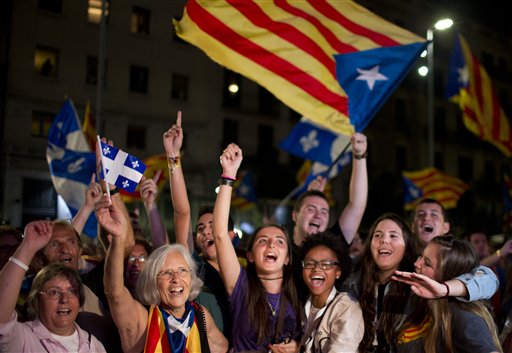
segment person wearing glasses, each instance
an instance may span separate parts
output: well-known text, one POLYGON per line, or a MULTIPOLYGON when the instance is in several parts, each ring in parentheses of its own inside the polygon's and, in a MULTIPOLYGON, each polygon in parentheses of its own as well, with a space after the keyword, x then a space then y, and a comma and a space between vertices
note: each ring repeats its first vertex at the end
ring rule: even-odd
POLYGON ((125 285, 133 296, 136 287, 136 283, 148 257, 152 250, 151 245, 143 238, 135 237, 135 244, 132 248, 126 260, 125 267, 125 285))
POLYGON ((347 249, 339 236, 335 236, 328 231, 307 236, 302 244, 301 253, 302 275, 305 283, 309 290, 309 296, 304 307, 302 318, 303 335, 300 346, 300 352, 320 352, 324 353, 331 352, 357 352, 359 344, 363 336, 364 330, 364 325, 361 308, 358 302, 346 292, 337 292, 335 284, 342 284, 351 271, 351 260, 347 249))
POLYGON ((124 241, 127 236, 129 225, 118 206, 109 199, 108 195, 104 195, 96 205, 96 216, 100 224, 112 237, 107 253, 105 267, 104 285, 111 312, 121 337, 123 352, 155 352, 159 349, 176 353, 193 352, 227 352, 228 342, 216 326, 210 313, 200 305, 193 301, 199 293, 202 283, 196 274, 196 265, 189 253, 181 244, 164 245, 155 250, 146 261, 136 285, 136 300, 125 286, 123 275, 124 251, 124 241))
POLYGON ((47 221, 33 221, 26 226, 24 239, 16 251, 4 267, 0 273, 0 341, 0 352, 106 352, 105 348, 95 336, 84 330, 75 322, 80 308, 84 303, 85 299, 83 286, 78 273, 75 269, 61 263, 54 263, 44 267, 35 277, 28 298, 29 305, 34 309, 37 315, 34 320, 22 323, 18 322, 15 307, 22 282, 28 267, 34 256, 39 250, 46 246, 52 235, 54 223, 47 221))

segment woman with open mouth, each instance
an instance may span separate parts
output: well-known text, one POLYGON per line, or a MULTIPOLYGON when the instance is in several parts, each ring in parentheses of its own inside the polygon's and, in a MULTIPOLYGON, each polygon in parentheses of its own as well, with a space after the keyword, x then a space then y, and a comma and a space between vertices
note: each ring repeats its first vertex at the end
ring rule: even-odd
POLYGON ((85 300, 83 286, 77 271, 61 263, 53 263, 41 269, 35 277, 28 298, 29 305, 33 308, 37 315, 35 320, 21 323, 17 321, 17 315, 15 308, 22 282, 29 265, 35 253, 47 244, 52 235, 53 223, 48 221, 34 221, 25 226, 24 239, 14 254, 9 260, 0 273, 0 352, 106 352, 104 347, 96 337, 81 329, 75 321, 79 311, 85 300))
POLYGON ((300 332, 299 307, 293 277, 291 263, 291 245, 289 237, 280 225, 266 225, 257 229, 251 237, 248 245, 246 270, 239 264, 236 253, 228 233, 228 219, 233 185, 242 160, 242 150, 235 144, 230 144, 223 152, 220 158, 222 173, 219 183, 219 188, 213 214, 213 231, 221 275, 228 295, 232 318, 232 341, 234 351, 265 351, 296 352, 298 347, 297 340, 300 332))
POLYGON ((105 263, 104 285, 112 315, 119 331, 124 352, 155 352, 160 349, 165 352, 182 353, 188 352, 209 353, 226 352, 228 348, 227 341, 215 324, 209 312, 199 304, 193 301, 200 292, 202 281, 196 276, 196 265, 189 253, 182 245, 164 245, 155 250, 147 260, 137 282, 135 293, 138 300, 134 299, 124 284, 123 271, 124 243, 129 225, 126 218, 115 204, 111 203, 108 195, 104 195, 96 207, 96 215, 100 224, 112 236, 105 263))
POLYGON ((353 353, 358 352, 358 348, 364 332, 364 325, 361 308, 358 302, 346 292, 340 292, 336 290, 335 284, 341 285, 351 271, 351 261, 347 247, 343 245, 339 236, 335 236, 327 231, 313 235, 307 236, 303 243, 301 250, 301 258, 303 279, 309 290, 309 296, 303 311, 302 320, 303 334, 300 347, 300 352, 308 353, 317 352, 328 353, 340 352, 353 353))

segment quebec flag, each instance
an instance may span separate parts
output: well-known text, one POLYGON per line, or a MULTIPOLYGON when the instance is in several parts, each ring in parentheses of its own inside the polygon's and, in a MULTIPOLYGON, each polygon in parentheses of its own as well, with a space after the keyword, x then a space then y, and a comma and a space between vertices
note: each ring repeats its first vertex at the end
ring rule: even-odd
MULTIPOLYGON (((95 154, 91 152, 84 135, 74 106, 71 100, 67 99, 59 112, 55 118, 49 130, 48 142, 46 154, 53 184, 57 192, 65 201, 72 215, 75 216, 85 200, 85 192, 90 182, 92 174, 95 173, 95 154)), ((97 233, 97 223, 94 213, 89 218, 84 228, 83 232, 90 237, 96 237, 97 233)))
POLYGON ((100 141, 102 160, 102 173, 101 177, 107 182, 129 192, 134 192, 144 173, 146 166, 141 160, 121 150, 100 141))

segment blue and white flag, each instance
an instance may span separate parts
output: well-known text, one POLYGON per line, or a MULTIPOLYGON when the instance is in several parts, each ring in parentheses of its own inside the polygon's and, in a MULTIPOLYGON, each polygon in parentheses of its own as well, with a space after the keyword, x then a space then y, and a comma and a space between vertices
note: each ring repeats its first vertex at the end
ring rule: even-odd
POLYGON ((294 127, 288 136, 280 143, 280 147, 291 154, 304 159, 318 162, 324 165, 330 166, 345 148, 348 145, 347 151, 351 150, 350 141, 350 136, 339 134, 318 125, 308 119, 303 117, 294 127))
MULTIPOLYGON (((90 182, 92 174, 95 173, 95 154, 91 152, 84 135, 74 106, 71 100, 67 99, 60 111, 55 118, 49 130, 48 142, 46 154, 53 184, 57 192, 65 201, 72 215, 75 216, 85 200, 85 192, 90 182)), ((97 223, 94 213, 89 218, 83 230, 85 234, 91 237, 96 237, 97 233, 97 223)))
POLYGON ((141 160, 119 149, 100 141, 103 166, 101 176, 105 181, 129 192, 134 192, 144 173, 146 166, 141 160), (103 171, 105 171, 105 175, 103 175, 103 171))

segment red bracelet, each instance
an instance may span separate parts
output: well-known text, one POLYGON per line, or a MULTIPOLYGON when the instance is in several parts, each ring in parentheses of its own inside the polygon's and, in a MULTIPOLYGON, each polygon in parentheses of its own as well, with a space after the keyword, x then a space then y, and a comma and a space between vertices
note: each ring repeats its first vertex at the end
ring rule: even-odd
POLYGON ((444 282, 443 281, 443 285, 446 287, 447 291, 446 294, 441 298, 445 298, 448 297, 450 293, 450 289, 448 285, 444 282))
POLYGON ((229 180, 234 181, 236 181, 236 178, 233 178, 229 176, 223 175, 220 176, 222 177, 220 178, 229 180))

